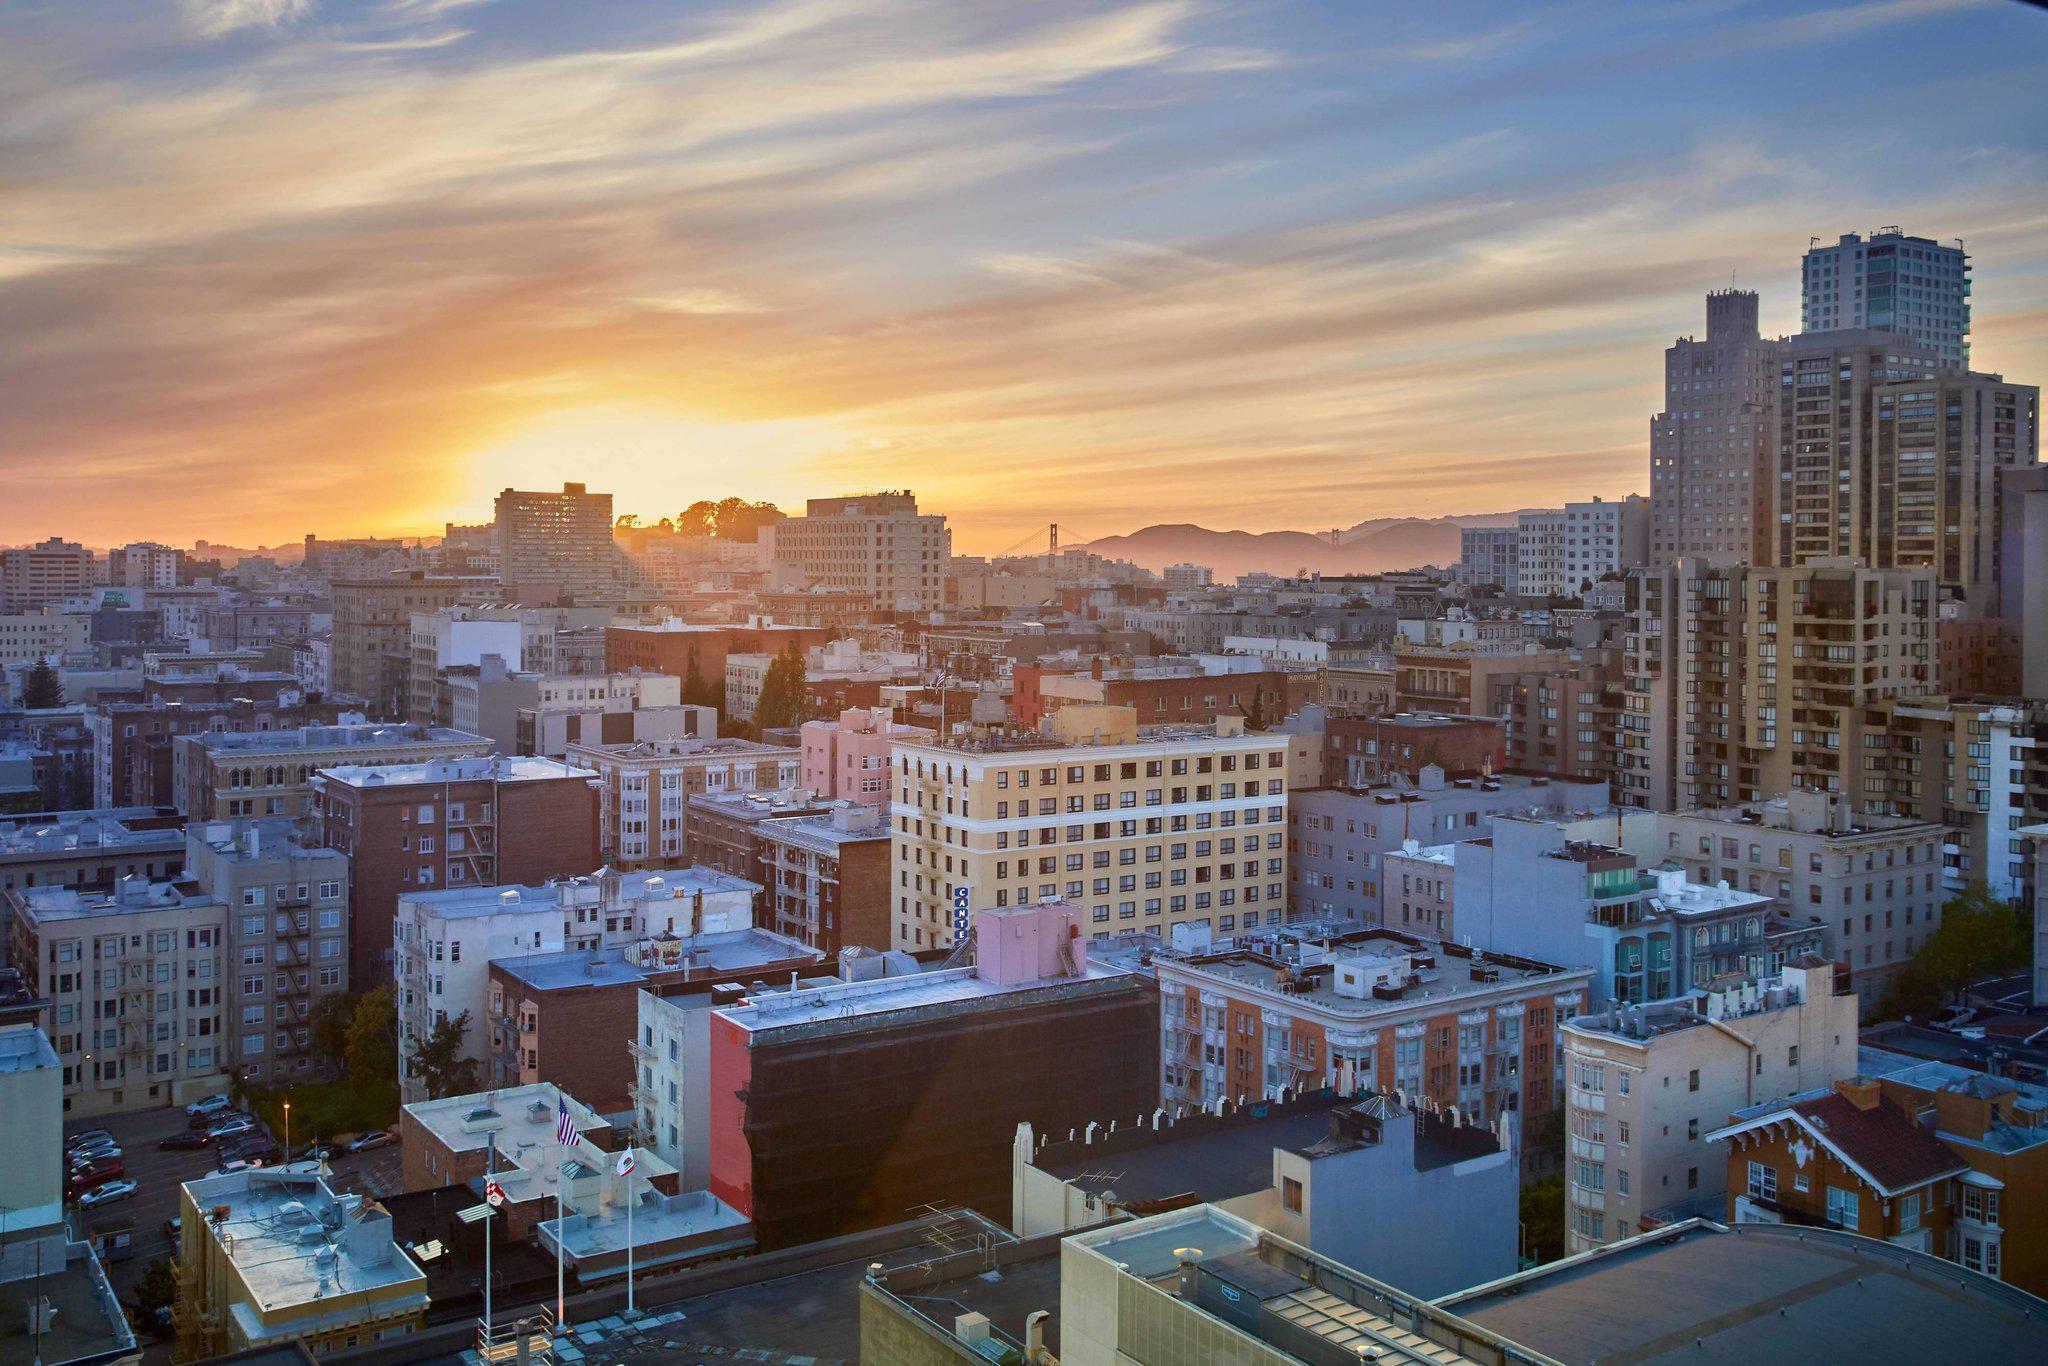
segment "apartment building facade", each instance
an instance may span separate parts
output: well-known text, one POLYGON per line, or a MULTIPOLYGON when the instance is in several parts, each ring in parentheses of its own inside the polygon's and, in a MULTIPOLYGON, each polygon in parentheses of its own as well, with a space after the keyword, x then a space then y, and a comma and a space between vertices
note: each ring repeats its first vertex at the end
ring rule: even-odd
POLYGON ((887 610, 933 611, 944 605, 945 580, 951 553, 951 537, 944 515, 919 513, 913 492, 905 490, 843 497, 808 499, 805 516, 771 523, 760 531, 765 555, 779 583, 794 587, 817 587, 862 591, 887 610))
POLYGON ((597 773, 600 805, 600 850, 605 863, 627 870, 678 866, 688 858, 687 803, 692 795, 778 791, 795 788, 802 763, 799 749, 725 737, 611 744, 572 743, 566 747, 565 760, 597 773))
POLYGON ((139 807, 34 813, 0 818, 0 892, 39 886, 110 888, 124 878, 165 879, 183 869, 185 848, 184 820, 165 808, 139 807))
POLYGON ((1490 1126, 1503 1114, 1512 1114, 1522 1136, 1531 1133, 1561 1104, 1557 1026, 1586 1004, 1589 972, 1379 928, 1309 939, 1284 934, 1242 938, 1213 952, 1155 956, 1161 1000, 1161 1097, 1169 1109, 1255 1101, 1329 1087, 1348 1094, 1389 1093, 1490 1126))
POLYGON ((376 716, 393 719, 404 716, 410 688, 411 650, 411 620, 414 613, 433 612, 456 605, 464 597, 465 581, 457 578, 410 571, 398 575, 335 579, 330 586, 333 609, 330 656, 330 683, 335 692, 368 705, 376 716))
POLYGON ((1648 562, 1650 503, 1640 495, 1630 495, 1615 503, 1596 498, 1592 502, 1568 503, 1561 509, 1521 513, 1518 523, 1516 586, 1520 594, 1538 597, 1574 597, 1605 576, 1648 562))
POLYGON ((1459 577, 1469 587, 1496 586, 1512 597, 1520 592, 1518 574, 1520 533, 1518 525, 1497 527, 1463 527, 1460 531, 1459 577))
POLYGON ((870 803, 837 803, 821 814, 774 819, 755 828, 759 869, 755 875, 765 888, 758 919, 765 928, 832 955, 849 946, 883 951, 892 945, 891 868, 891 821, 887 809, 870 803))
POLYGON ((1776 797, 1801 787, 1853 795, 1870 728, 1869 708, 1889 699, 1924 695, 1932 685, 1935 578, 1925 569, 1875 570, 1844 560, 1816 561, 1796 568, 1720 567, 1685 558, 1675 565, 1629 575, 1621 769, 1616 801, 1659 810, 1720 806, 1776 797))
POLYGON ((391 764, 488 755, 489 740, 459 731, 424 726, 343 724, 267 731, 194 733, 176 736, 171 742, 174 792, 179 813, 198 821, 271 816, 299 817, 317 815, 315 775, 331 767, 391 764))
POLYGON ((528 586, 551 585, 577 599, 602 597, 615 587, 618 553, 615 549, 611 493, 590 493, 582 483, 565 483, 560 493, 506 489, 498 495, 495 506, 494 535, 501 581, 516 590, 528 586))
POLYGON ((1858 998, 1832 963, 1802 958, 1764 979, 1739 979, 1673 999, 1591 1012, 1565 1022, 1562 1033, 1566 1087, 1566 1254, 1583 1252, 1695 1214, 1717 1219, 1723 1212, 1727 1165, 1712 1134, 1730 1114, 1761 1101, 1824 1087, 1856 1074, 1858 998))
POLYGON ((0 666, 31 666, 44 661, 55 661, 84 652, 89 646, 89 617, 79 614, 59 614, 40 608, 34 611, 10 612, 0 616, 0 666))
POLYGON ((958 898, 999 908, 1059 897, 1086 907, 1091 935, 1138 929, 1160 932, 1221 933, 1285 920, 1288 736, 1245 733, 1241 718, 1223 717, 1214 726, 1142 730, 1131 708, 1073 706, 1054 714, 1045 738, 993 736, 964 742, 904 741, 895 747, 894 948, 913 950, 953 946, 958 898))
POLYGON ((929 739, 934 731, 895 721, 893 707, 847 708, 835 718, 806 721, 800 729, 801 786, 820 797, 886 807, 890 800, 891 750, 898 737, 929 739))
POLYGON ((2048 820, 2048 702, 1961 698, 1918 698, 1885 703, 1870 709, 1863 767, 1863 809, 1944 824, 1944 884, 1951 892, 1980 881, 2001 899, 2023 903, 2038 887, 2023 829, 2048 820))
POLYGON ((0 549, 0 611, 15 613, 90 593, 96 581, 94 554, 83 545, 53 537, 34 545, 0 549))
POLYGON ((1705 339, 1681 338, 1665 352, 1665 406, 1650 422, 1651 474, 1650 565, 1669 565, 1684 557, 1714 556, 1745 563, 1768 563, 1774 537, 1771 403, 1776 384, 1778 343, 1758 335, 1758 294, 1733 288, 1708 293, 1705 339))
POLYGON ((1859 233, 1842 234, 1834 245, 1811 245, 1802 260, 1802 326, 1807 332, 1868 328, 1904 334, 1949 369, 1964 370, 1969 360, 1970 300, 1969 258, 1958 241, 1952 246, 1885 227, 1866 238, 1859 233))
POLYGON ((344 765, 323 770, 315 777, 323 842, 346 858, 351 871, 349 917, 354 930, 350 970, 360 990, 391 980, 391 929, 400 897, 408 892, 540 882, 592 873, 600 863, 595 774, 560 762, 535 758, 469 757, 409 763, 344 765))

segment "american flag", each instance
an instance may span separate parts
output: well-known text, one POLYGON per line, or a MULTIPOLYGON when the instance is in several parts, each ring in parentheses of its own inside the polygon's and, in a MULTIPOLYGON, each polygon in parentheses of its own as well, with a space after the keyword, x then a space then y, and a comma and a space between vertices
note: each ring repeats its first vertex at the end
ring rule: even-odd
POLYGON ((572 1116, 567 1109, 565 1101, 558 1094, 558 1121, 555 1133, 557 1145, 572 1146, 576 1143, 578 1137, 572 1116))

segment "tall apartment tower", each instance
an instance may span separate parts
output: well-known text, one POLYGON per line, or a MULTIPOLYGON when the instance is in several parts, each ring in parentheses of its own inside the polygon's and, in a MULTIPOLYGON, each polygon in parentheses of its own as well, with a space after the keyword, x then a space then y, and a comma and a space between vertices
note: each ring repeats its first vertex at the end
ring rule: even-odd
POLYGON ((1811 246, 1804 258, 1802 272, 1802 330, 1818 332, 1866 328, 1902 334, 1932 351, 1943 368, 1967 369, 1970 322, 1970 260, 1960 245, 1945 246, 1931 239, 1904 235, 1895 227, 1884 227, 1867 240, 1859 234, 1843 234, 1833 246, 1811 246))
POLYGON ((1625 597, 1630 623, 1623 668, 1625 694, 1617 804, 1667 811, 1775 798, 1797 789, 1834 792, 1856 801, 1867 732, 1882 736, 1885 726, 1868 709, 1888 699, 1920 697, 1932 687, 1936 581, 1929 569, 1872 570, 1847 559, 1818 561, 1799 567, 1721 566, 1687 558, 1674 565, 1630 574, 1625 597))
POLYGON ((1761 561, 1794 567, 1818 560, 1852 557, 1882 568, 1873 533, 1873 510, 1893 496, 1889 485, 1880 485, 1875 464, 1878 389, 1899 381, 1926 381, 1942 368, 1937 352, 1898 333, 1860 329, 1804 333, 1787 339, 1779 355, 1770 416, 1775 435, 1775 546, 1761 561))
POLYGON ((884 610, 930 610, 943 606, 945 577, 950 559, 950 533, 944 515, 920 514, 913 494, 906 490, 807 501, 806 516, 772 523, 760 531, 765 557, 781 581, 791 586, 843 589, 867 593, 884 610))
POLYGON ((1769 406, 1777 376, 1774 363, 1781 344, 1758 335, 1758 296, 1754 291, 1730 289, 1711 292, 1706 298, 1707 330, 1705 339, 1681 338, 1665 352, 1665 408, 1651 419, 1651 491, 1650 564, 1667 566, 1682 556, 1712 556, 1753 563, 1766 562, 1771 503, 1769 406))
POLYGON ((511 590, 522 584, 561 584, 563 591, 581 598, 609 592, 616 576, 611 494, 591 494, 582 483, 565 483, 560 493, 505 490, 496 498, 495 531, 502 582, 511 590))
POLYGON ((1931 567, 1942 584, 1962 593, 1973 617, 1999 616, 2003 502, 2008 472, 2037 465, 2039 387, 2007 383, 2001 375, 1946 370, 1930 379, 1895 381, 1876 386, 1869 484, 1875 495, 1862 508, 1866 562, 1879 567, 1931 567))

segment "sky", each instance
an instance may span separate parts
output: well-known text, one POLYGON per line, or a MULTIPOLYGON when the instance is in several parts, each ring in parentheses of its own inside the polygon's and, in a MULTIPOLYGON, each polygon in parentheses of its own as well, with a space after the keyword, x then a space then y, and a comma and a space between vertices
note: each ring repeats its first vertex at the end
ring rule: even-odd
POLYGON ((101 545, 142 538, 272 544, 301 537, 437 532, 444 521, 483 521, 498 489, 584 482, 649 520, 728 494, 800 508, 803 497, 903 486, 952 519, 957 550, 997 553, 1057 520, 1068 542, 1170 521, 1263 531, 1503 509, 1643 491, 1664 346, 1704 330, 1702 293, 1732 283, 1761 290, 1766 332, 1797 330, 1797 263, 1809 240, 1889 225, 1967 244, 1975 265, 1973 365, 2039 383, 2048 367, 2048 13, 1989 0, 1849 0, 1845 3, 1224 3, 1220 0, 790 0, 677 4, 670 0, 0 0, 0 545, 59 534, 101 545))

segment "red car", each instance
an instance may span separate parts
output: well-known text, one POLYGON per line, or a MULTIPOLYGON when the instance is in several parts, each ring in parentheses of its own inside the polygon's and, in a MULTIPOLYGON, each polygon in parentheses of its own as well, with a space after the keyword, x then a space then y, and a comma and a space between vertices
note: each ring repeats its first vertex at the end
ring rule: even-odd
POLYGON ((109 1181, 125 1178, 125 1168, 122 1162, 116 1160, 96 1163, 88 1162, 74 1165, 68 1174, 67 1184, 74 1195, 78 1194, 109 1181))

